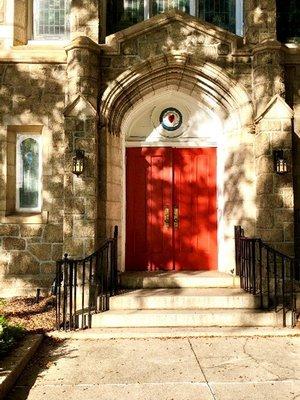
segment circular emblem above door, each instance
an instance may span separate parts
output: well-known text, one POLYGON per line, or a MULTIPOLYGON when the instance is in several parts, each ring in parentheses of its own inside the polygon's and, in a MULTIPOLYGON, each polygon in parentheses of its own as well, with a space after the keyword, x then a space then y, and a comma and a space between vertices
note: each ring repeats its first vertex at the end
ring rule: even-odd
POLYGON ((174 131, 180 128, 182 124, 182 115, 180 111, 175 108, 166 108, 161 112, 160 117, 160 122, 163 128, 168 131, 174 131))

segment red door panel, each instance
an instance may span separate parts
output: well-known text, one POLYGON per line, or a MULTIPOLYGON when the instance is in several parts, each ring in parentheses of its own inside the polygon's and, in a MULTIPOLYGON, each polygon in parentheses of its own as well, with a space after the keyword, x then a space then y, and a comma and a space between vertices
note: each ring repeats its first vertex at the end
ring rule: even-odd
POLYGON ((216 149, 212 148, 200 149, 143 148, 128 148, 126 154, 127 159, 126 224, 126 270, 184 270, 217 269, 217 232, 216 209, 216 149), (178 213, 178 224, 175 220, 178 213))
POLYGON ((174 223, 174 257, 176 270, 208 270, 217 268, 217 231, 216 208, 216 151, 213 147, 203 149, 174 149, 173 154, 174 175, 173 198, 174 213, 178 209, 178 224, 174 223))
POLYGON ((171 215, 170 218, 170 227, 164 221, 165 218, 164 211, 167 207, 171 214, 172 203, 172 149, 166 148, 129 148, 127 151, 127 169, 126 222, 126 270, 146 270, 173 269, 173 255, 172 238, 171 215))
POLYGON ((147 195, 147 227, 148 249, 148 260, 151 270, 164 270, 173 269, 173 251, 171 218, 172 206, 172 149, 168 148, 144 148, 142 153, 146 159, 148 164, 147 187, 146 191, 147 195), (169 224, 165 219, 165 210, 169 210, 169 224))

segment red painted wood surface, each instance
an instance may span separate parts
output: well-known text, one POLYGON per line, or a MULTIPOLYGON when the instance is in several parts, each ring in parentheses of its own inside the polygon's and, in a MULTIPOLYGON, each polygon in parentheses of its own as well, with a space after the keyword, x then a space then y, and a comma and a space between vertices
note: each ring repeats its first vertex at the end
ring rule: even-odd
POLYGON ((216 170, 216 148, 190 149, 156 148, 128 148, 126 154, 127 163, 126 176, 126 270, 205 270, 217 268, 216 170), (173 220, 177 209, 178 211, 178 227, 173 220), (169 221, 167 221, 166 209, 169 209, 169 221))

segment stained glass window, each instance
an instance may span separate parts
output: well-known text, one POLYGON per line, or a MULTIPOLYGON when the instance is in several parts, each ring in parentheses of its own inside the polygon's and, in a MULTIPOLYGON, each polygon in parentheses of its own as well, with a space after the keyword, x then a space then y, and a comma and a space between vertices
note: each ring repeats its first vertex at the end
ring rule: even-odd
POLYGON ((40 138, 34 136, 22 135, 18 135, 17 146, 17 182, 16 205, 17 210, 32 211, 36 211, 40 210, 41 202, 41 145, 40 138))
POLYGON ((70 0, 34 0, 34 39, 59 39, 63 38, 68 37, 70 29, 69 23, 70 5, 70 0))
POLYGON ((107 0, 107 34, 113 33, 129 27, 139 22, 144 20, 144 0, 107 0))
POLYGON ((232 32, 236 32, 236 0, 199 0, 199 17, 202 19, 215 25, 223 28, 232 32))
POLYGON ((153 15, 167 11, 174 8, 178 9, 187 13, 190 13, 190 0, 153 0, 152 3, 152 11, 153 15))
POLYGON ((239 35, 243 35, 243 0, 107 0, 107 35, 111 34, 129 27, 154 15, 165 12, 171 9, 177 9, 197 17, 198 18, 230 31, 239 35))

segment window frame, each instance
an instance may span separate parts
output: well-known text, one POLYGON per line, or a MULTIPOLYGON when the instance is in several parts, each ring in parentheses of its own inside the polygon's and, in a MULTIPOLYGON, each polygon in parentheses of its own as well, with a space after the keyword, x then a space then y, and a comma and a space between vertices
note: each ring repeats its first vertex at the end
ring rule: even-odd
MULTIPOLYGON (((69 23, 69 31, 64 36, 50 35, 46 36, 42 35, 36 35, 35 28, 36 30, 36 21, 35 17, 36 11, 36 7, 37 7, 35 3, 37 0, 28 0, 28 37, 30 42, 39 43, 39 44, 46 43, 50 43, 65 42, 69 40, 70 38, 71 31, 70 24, 70 20, 69 23)), ((69 20, 71 13, 71 8, 69 11, 69 20)), ((69 2, 72 0, 68 0, 69 2)))
POLYGON ((31 213, 35 212, 37 213, 41 212, 42 208, 42 157, 43 151, 42 140, 42 136, 36 133, 29 133, 17 132, 16 135, 16 184, 15 188, 16 192, 15 201, 15 209, 18 214, 18 212, 27 213, 31 213), (31 139, 35 140, 38 144, 39 154, 39 159, 38 166, 39 170, 38 177, 38 207, 20 207, 19 188, 20 190, 19 182, 21 178, 21 150, 20 152, 21 147, 21 143, 27 139, 31 139))

